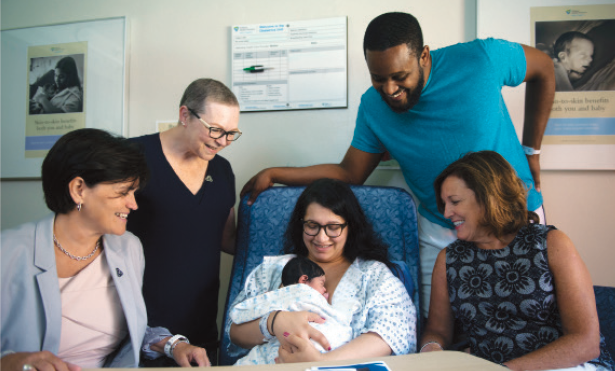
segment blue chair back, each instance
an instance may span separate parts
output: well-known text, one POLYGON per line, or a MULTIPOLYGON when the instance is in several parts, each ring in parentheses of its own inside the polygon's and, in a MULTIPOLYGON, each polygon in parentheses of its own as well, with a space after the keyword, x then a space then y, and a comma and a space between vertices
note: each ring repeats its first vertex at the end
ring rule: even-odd
MULTIPOLYGON (((262 262, 264 256, 283 254, 283 237, 291 214, 298 198, 305 187, 274 187, 262 192, 252 206, 247 205, 247 196, 241 200, 238 213, 237 243, 228 291, 222 328, 227 320, 229 306, 243 288, 246 278, 254 268, 262 262)), ((396 263, 391 271, 400 278, 405 285, 416 307, 418 318, 422 318, 420 314, 420 264, 416 207, 411 196, 404 189, 389 187, 361 186, 350 186, 375 230, 389 247, 389 259, 396 263)), ((227 350, 230 340, 228 334, 223 332, 221 339, 219 365, 230 365, 235 363, 236 359, 228 355, 227 350)))
POLYGON ((600 332, 605 337, 607 348, 611 356, 615 358, 615 287, 594 286, 595 297, 600 326, 600 332))

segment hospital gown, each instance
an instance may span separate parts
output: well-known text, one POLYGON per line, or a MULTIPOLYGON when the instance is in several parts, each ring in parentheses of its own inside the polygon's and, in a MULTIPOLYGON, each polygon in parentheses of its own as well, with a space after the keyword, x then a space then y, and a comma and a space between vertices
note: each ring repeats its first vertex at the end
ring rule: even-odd
MULTIPOLYGON (((351 318, 338 312, 330 305, 322 294, 305 284, 294 284, 250 298, 234 306, 229 315, 232 322, 240 324, 259 319, 273 311, 279 310, 290 311, 308 311, 318 314, 327 321, 321 324, 312 322, 310 324, 325 335, 333 350, 351 340, 353 332, 350 322, 351 318)), ((238 360, 236 365, 255 364, 273 364, 277 356, 280 345, 279 341, 274 337, 269 342, 253 347, 246 356, 238 360)), ((313 341, 317 349, 324 353, 323 348, 317 342, 313 341)))
MULTIPOLYGON (((340 281, 332 297, 331 307, 340 315, 351 317, 350 323, 353 339, 364 333, 372 332, 377 334, 389 345, 393 354, 398 355, 410 353, 416 351, 416 310, 404 286, 383 263, 375 261, 357 258, 350 266, 340 281)), ((244 288, 235 299, 231 308, 246 300, 276 289, 281 285, 281 274, 285 264, 296 255, 278 256, 264 257, 263 263, 254 269, 246 280, 244 288)), ((230 356, 240 356, 245 354, 249 351, 231 343, 228 350, 230 356)), ((229 331, 232 322, 230 317, 225 327, 225 331, 229 331)))

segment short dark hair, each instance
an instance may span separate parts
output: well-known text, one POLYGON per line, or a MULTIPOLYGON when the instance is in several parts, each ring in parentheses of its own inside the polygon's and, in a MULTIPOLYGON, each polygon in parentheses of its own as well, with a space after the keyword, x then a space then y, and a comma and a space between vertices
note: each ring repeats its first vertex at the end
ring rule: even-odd
POLYGON ((581 32, 575 31, 566 32, 559 36, 554 44, 554 55, 559 61, 559 53, 562 52, 569 53, 570 45, 574 39, 584 39, 589 41, 593 43, 593 41, 590 37, 585 34, 581 32))
POLYGON ((303 225, 302 221, 310 204, 316 203, 330 210, 335 214, 341 217, 346 221, 348 230, 348 237, 343 250, 343 256, 352 263, 358 257, 367 260, 375 260, 390 265, 387 246, 375 233, 371 224, 367 219, 359 203, 349 185, 341 181, 326 178, 317 180, 307 186, 300 196, 291 215, 285 236, 284 252, 306 257, 308 256, 308 251, 303 241, 303 225))
POLYGON ((302 256, 297 256, 288 262, 283 269, 282 274, 282 285, 287 286, 298 283, 301 276, 306 275, 309 282, 314 278, 324 276, 325 274, 324 270, 316 263, 302 256))
POLYGON ((187 107, 197 112, 204 113, 204 107, 206 100, 231 106, 239 106, 238 100, 234 94, 229 88, 219 81, 208 78, 202 78, 194 81, 186 88, 180 101, 180 107, 185 105, 187 107))
POLYGON ((527 191, 526 186, 514 169, 499 153, 492 151, 469 152, 462 157, 449 165, 443 172, 439 174, 434 183, 437 204, 439 212, 444 213, 444 203, 441 197, 441 190, 443 182, 450 176, 454 176, 464 181, 467 187, 474 192, 477 202, 485 209, 485 213, 480 224, 497 238, 501 238, 509 233, 515 233, 530 221, 539 223, 539 215, 527 210, 527 191))
POLYGON ((71 131, 61 137, 52 147, 44 159, 42 166, 42 183, 46 203, 49 209, 58 214, 67 213, 76 206, 70 194, 68 185, 75 177, 82 177, 89 188, 101 183, 117 183, 127 181, 138 181, 140 188, 144 187, 149 175, 146 159, 139 145, 119 136, 115 136, 103 130, 88 128, 71 131))
POLYGON ((56 64, 56 69, 60 69, 62 71, 66 74, 66 81, 65 85, 68 87, 76 86, 81 88, 81 83, 79 77, 76 62, 70 55, 59 60, 56 64))
POLYGON ((380 15, 372 20, 367 27, 364 38, 363 48, 365 57, 367 50, 376 51, 382 51, 402 44, 406 44, 411 53, 416 54, 417 58, 420 57, 423 47, 423 38, 421 28, 417 19, 410 14, 399 12, 392 12, 380 15))

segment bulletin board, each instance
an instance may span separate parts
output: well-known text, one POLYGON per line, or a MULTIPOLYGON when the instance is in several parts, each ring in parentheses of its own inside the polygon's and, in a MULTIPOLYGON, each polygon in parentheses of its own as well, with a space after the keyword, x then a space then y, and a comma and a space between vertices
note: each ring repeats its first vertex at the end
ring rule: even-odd
MULTIPOLYGON (((581 85, 570 91, 556 91, 555 99, 549 123, 542 142, 541 169, 568 170, 615 170, 615 101, 613 88, 608 86, 589 88, 581 85)), ((610 27, 609 22, 613 22, 615 9, 612 1, 598 0, 592 1, 593 5, 588 5, 583 1, 551 0, 520 0, 512 2, 496 2, 488 0, 477 0, 477 34, 479 38, 493 37, 500 38, 536 47, 548 54, 552 48, 557 36, 566 30, 577 30, 587 34, 597 30, 606 36, 609 32, 601 32, 599 27, 610 27), (551 34, 557 30, 558 35, 551 34)), ((525 84, 514 88, 504 87, 503 95, 518 135, 521 139, 523 127, 524 113, 525 84)), ((612 32, 608 44, 599 44, 597 39, 594 57, 598 57, 606 50, 615 50, 612 46, 614 36, 612 32)), ((611 56, 601 59, 611 61, 615 67, 615 59, 611 56)), ((591 80, 588 72, 584 80, 591 80)), ((598 68, 597 63, 592 63, 592 67, 598 68)), ((550 55, 556 62, 555 55, 550 55)))
POLYGON ((42 161, 47 152, 59 137, 69 131, 85 127, 100 128, 119 135, 123 134, 126 57, 126 17, 106 19, 1 31, 1 52, 2 56, 1 75, 1 179, 40 178, 42 161), (78 83, 66 89, 57 79, 58 71, 68 69, 78 76, 78 83), (47 92, 46 100, 52 107, 42 103, 35 95, 47 92), (58 67, 68 59, 72 67, 58 67))

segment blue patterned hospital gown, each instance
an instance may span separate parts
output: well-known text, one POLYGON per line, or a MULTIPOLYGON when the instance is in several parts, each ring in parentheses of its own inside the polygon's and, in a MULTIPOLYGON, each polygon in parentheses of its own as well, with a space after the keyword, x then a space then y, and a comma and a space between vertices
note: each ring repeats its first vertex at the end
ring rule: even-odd
MULTIPOLYGON (((328 340, 332 348, 334 349, 352 340, 353 331, 350 325, 350 317, 338 312, 330 305, 322 294, 305 284, 295 284, 252 297, 234 306, 228 315, 233 323, 240 324, 259 319, 275 310, 294 311, 309 311, 317 314, 326 319, 325 323, 309 323, 321 332, 328 340)), ((274 364, 280 345, 279 340, 275 337, 268 342, 252 348, 248 354, 237 361, 234 365, 257 364, 274 364)), ((323 352, 325 351, 317 342, 313 341, 316 348, 323 352)))
MULTIPOLYGON (((472 242, 457 240, 446 248, 446 263, 449 298, 456 322, 456 328, 469 337, 472 354, 496 363, 503 363, 519 357, 538 349, 562 336, 562 328, 556 298, 552 272, 549 268, 546 241, 548 232, 556 227, 536 224, 529 224, 521 229, 511 243, 503 249, 493 250, 480 249, 472 242)), ((611 360, 602 337, 601 342, 601 356, 589 362, 596 365, 599 370, 612 369, 611 360)))
MULTIPOLYGON (((393 354, 399 355, 414 352, 416 348, 416 310, 404 286, 383 263, 375 261, 368 261, 357 258, 348 269, 339 283, 332 298, 331 306, 340 318, 351 318, 350 323, 353 339, 364 333, 371 332, 377 333, 392 349, 393 354)), ((281 283, 281 274, 285 265, 294 255, 264 257, 263 263, 254 269, 247 278, 244 288, 238 295, 231 307, 231 313, 236 305, 250 299, 278 288, 281 283)), ((248 351, 231 343, 229 347, 229 354, 233 356, 244 355, 248 351)), ((228 332, 232 321, 230 317, 224 330, 228 332)))

